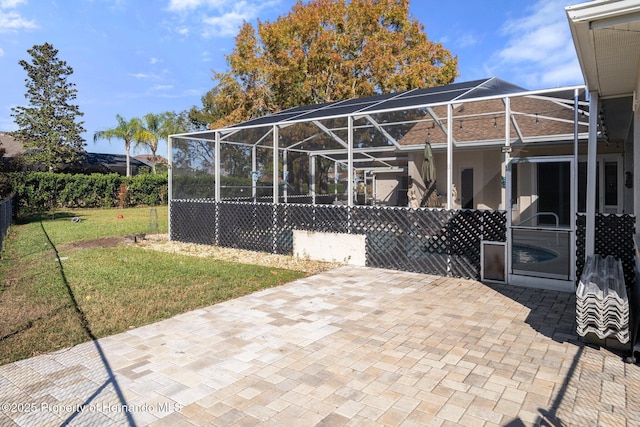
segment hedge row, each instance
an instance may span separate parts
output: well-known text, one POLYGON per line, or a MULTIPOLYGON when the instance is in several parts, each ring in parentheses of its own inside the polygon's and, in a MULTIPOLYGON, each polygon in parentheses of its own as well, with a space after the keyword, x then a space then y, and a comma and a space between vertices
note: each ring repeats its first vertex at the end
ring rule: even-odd
POLYGON ((158 205, 167 203, 167 194, 168 182, 167 175, 143 174, 131 177, 123 177, 117 174, 93 174, 89 175, 75 174, 66 174, 47 172, 14 172, 6 175, 9 179, 21 212, 33 212, 53 208, 78 208, 119 207, 143 205, 158 205))

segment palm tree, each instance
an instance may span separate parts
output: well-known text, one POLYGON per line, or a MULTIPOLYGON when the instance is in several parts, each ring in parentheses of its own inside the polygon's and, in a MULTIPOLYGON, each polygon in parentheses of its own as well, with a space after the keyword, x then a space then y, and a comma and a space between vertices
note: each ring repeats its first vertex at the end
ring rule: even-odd
POLYGON ((167 112, 156 114, 150 113, 144 116, 144 120, 146 125, 145 129, 149 134, 143 143, 149 148, 152 154, 152 160, 154 161, 153 168, 154 174, 156 170, 155 163, 157 160, 157 155, 158 141, 163 140, 168 141, 169 135, 177 134, 187 132, 189 127, 188 118, 184 113, 177 114, 174 112, 167 111, 167 112))
POLYGON ((126 161, 126 176, 131 176, 130 163, 130 151, 132 142, 136 145, 142 143, 144 143, 151 138, 151 136, 148 131, 144 128, 140 119, 134 118, 127 120, 118 114, 116 116, 118 124, 115 128, 99 131, 94 134, 94 143, 100 139, 106 139, 110 141, 113 138, 121 139, 125 141, 126 161))
POLYGON ((162 128, 165 121, 165 117, 167 113, 157 114, 149 113, 144 116, 145 129, 149 134, 147 139, 143 143, 150 149, 152 156, 152 169, 154 174, 156 173, 156 169, 158 141, 162 138, 162 128))

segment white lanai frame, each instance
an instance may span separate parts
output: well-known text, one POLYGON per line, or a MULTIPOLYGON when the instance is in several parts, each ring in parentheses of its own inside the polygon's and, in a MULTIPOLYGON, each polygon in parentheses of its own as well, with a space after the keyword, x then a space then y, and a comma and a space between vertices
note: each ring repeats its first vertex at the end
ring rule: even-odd
MULTIPOLYGON (((173 135, 169 139, 169 159, 171 160, 172 140, 176 138, 210 140, 215 140, 215 200, 221 200, 220 181, 220 144, 227 143, 243 145, 254 149, 258 146, 273 149, 273 203, 279 203, 278 185, 281 174, 279 168, 279 151, 291 151, 308 152, 300 148, 302 141, 291 141, 284 147, 279 145, 279 128, 304 123, 314 123, 320 132, 331 137, 342 148, 308 151, 309 156, 320 155, 346 166, 348 171, 347 186, 347 202, 350 206, 354 204, 354 170, 399 170, 388 161, 376 162, 375 153, 388 153, 384 159, 389 160, 400 158, 409 151, 423 150, 425 144, 408 146, 402 146, 384 129, 388 124, 382 124, 373 119, 374 115, 421 109, 426 111, 440 128, 444 128, 441 118, 435 116, 433 108, 446 107, 447 111, 446 135, 447 139, 445 144, 431 143, 432 147, 439 150, 446 149, 447 167, 447 208, 453 208, 451 189, 453 185, 453 159, 455 147, 460 145, 453 137, 454 108, 461 104, 494 100, 502 100, 504 106, 505 132, 502 140, 464 142, 464 147, 504 146, 503 168, 509 161, 509 147, 516 142, 530 142, 520 131, 518 124, 518 112, 511 109, 510 99, 521 97, 542 98, 553 101, 553 93, 579 93, 585 86, 576 86, 532 91, 520 90, 509 84, 507 92, 485 96, 467 97, 475 91, 482 90, 484 85, 502 80, 492 78, 459 91, 459 95, 445 101, 421 104, 396 105, 391 108, 371 109, 371 105, 384 106, 384 101, 397 100, 403 95, 410 100, 409 94, 416 91, 404 92, 400 94, 383 96, 383 101, 367 104, 368 111, 357 110, 344 115, 336 114, 321 115, 317 113, 324 111, 332 113, 330 106, 336 107, 346 102, 354 103, 359 100, 352 100, 321 106, 316 110, 306 107, 298 114, 292 109, 230 127, 210 131, 173 135), (354 147, 354 120, 365 118, 370 126, 380 131, 387 139, 389 145, 378 147, 354 147), (347 136, 346 141, 320 122, 334 119, 347 119, 347 136), (264 128, 264 134, 254 143, 231 140, 240 131, 264 128), (371 165, 359 167, 355 155, 365 157, 361 161, 371 159, 371 165), (269 133, 273 136, 270 144, 264 143, 269 133), (512 124, 516 132, 516 137, 510 136, 512 124), (310 112, 316 115, 310 119, 304 119, 310 112)), ((584 101, 570 100, 565 98, 557 98, 557 102, 568 108, 580 109, 585 115, 589 115, 584 101)), ((576 122, 571 140, 585 139, 586 135, 578 135, 578 126, 576 122)), ((506 207, 509 195, 505 190, 502 205, 506 207)), ((392 124, 411 124, 423 120, 411 120, 392 124)), ((591 132, 596 132, 596 126, 591 122, 591 132)), ((540 137, 532 137, 531 141, 539 142, 540 137)), ((442 87, 446 89, 456 84, 442 87)), ((434 91, 440 88, 429 88, 434 91)), ((590 121, 594 122, 593 114, 590 121)), ((463 118, 470 120, 468 115, 463 118)), ((170 175, 174 172, 170 168, 170 175)))

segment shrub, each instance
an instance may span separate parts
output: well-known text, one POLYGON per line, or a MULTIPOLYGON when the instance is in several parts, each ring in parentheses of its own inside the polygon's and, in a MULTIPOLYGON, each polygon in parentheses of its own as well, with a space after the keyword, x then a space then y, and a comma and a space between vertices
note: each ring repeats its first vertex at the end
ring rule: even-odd
POLYGON ((122 184, 127 187, 124 203, 128 206, 165 204, 167 200, 167 176, 146 174, 132 177, 122 177, 117 174, 94 174, 88 175, 45 172, 13 172, 6 175, 17 198, 20 211, 25 212, 31 212, 54 208, 85 208, 114 207, 120 205, 120 191, 122 184))

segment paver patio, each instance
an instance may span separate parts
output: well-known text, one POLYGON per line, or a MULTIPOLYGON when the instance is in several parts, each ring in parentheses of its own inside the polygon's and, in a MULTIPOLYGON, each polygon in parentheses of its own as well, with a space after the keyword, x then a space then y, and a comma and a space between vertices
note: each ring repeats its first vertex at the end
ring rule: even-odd
POLYGON ((0 367, 0 425, 151 425, 155 426, 230 425, 341 425, 526 426, 530 425, 625 426, 640 425, 640 366, 624 364, 620 356, 608 350, 582 344, 575 333, 575 298, 570 294, 479 283, 474 281, 360 267, 347 266, 185 314, 128 332, 0 367))

